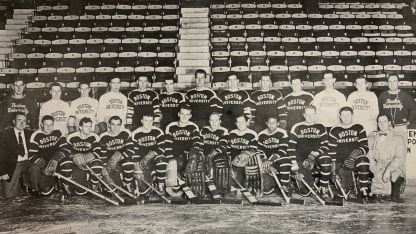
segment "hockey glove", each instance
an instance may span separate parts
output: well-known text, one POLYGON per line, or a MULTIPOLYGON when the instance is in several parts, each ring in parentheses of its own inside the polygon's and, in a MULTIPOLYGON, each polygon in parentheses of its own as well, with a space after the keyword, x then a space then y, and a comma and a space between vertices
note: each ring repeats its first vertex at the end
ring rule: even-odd
POLYGON ((44 174, 48 176, 52 176, 56 171, 58 165, 58 161, 51 159, 48 163, 45 169, 44 170, 44 174))
POLYGON ((73 156, 73 161, 76 166, 78 166, 78 168, 83 169, 84 169, 87 163, 82 153, 78 153, 73 156))
POLYGON ((41 157, 37 159, 36 159, 34 163, 34 164, 40 168, 40 169, 44 169, 46 166, 46 161, 41 157))
POLYGON ((253 154, 249 151, 243 151, 232 160, 232 165, 236 166, 237 167, 245 167, 248 163, 253 154))
POLYGON ((7 180, 11 179, 10 178, 8 174, 3 174, 5 175, 0 176, 0 181, 3 180, 7 181, 7 180))
POLYGON ((305 159, 302 165, 304 169, 312 170, 314 168, 315 164, 315 160, 318 155, 319 155, 318 152, 314 151, 311 151, 308 156, 307 159, 305 159))
POLYGON ((359 149, 354 149, 345 160, 343 165, 344 167, 345 168, 350 170, 354 169, 356 160, 358 156, 363 155, 363 152, 359 149))
POLYGON ((141 159, 140 164, 141 168, 144 169, 149 169, 149 162, 157 155, 152 151, 150 151, 141 159))
POLYGON ((116 151, 110 158, 108 161, 107 166, 110 170, 116 170, 117 168, 117 164, 123 157, 123 155, 118 151, 116 151))

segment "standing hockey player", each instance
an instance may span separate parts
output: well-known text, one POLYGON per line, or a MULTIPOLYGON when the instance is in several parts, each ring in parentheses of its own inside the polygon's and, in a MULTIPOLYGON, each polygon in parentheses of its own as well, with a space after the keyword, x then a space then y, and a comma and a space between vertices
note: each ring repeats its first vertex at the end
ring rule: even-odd
POLYGON ((346 106, 346 99, 344 95, 333 87, 336 80, 331 72, 326 72, 323 77, 323 81, 325 86, 325 89, 317 94, 316 95, 312 103, 317 108, 316 113, 316 122, 324 125, 328 129, 338 124, 339 123, 338 112, 341 107, 346 106))
POLYGON ((72 131, 70 130, 71 133, 77 130, 77 128, 79 125, 79 121, 84 117, 89 117, 93 122, 93 130, 97 122, 97 116, 98 100, 90 97, 89 94, 91 90, 88 83, 84 82, 80 82, 78 89, 80 93, 80 97, 72 101, 70 107, 70 116, 69 125, 71 129, 72 125, 72 131))
POLYGON ((260 82, 261 90, 254 91, 251 95, 251 99, 255 105, 255 116, 253 116, 255 123, 255 131, 258 132, 266 128, 266 123, 265 119, 269 116, 274 116, 278 119, 280 128, 286 129, 286 125, 287 109, 283 101, 282 95, 279 90, 272 89, 272 84, 271 79, 269 75, 262 75, 260 82))
POLYGON ((204 155, 206 155, 206 165, 208 166, 207 171, 208 176, 212 178, 217 188, 218 192, 222 195, 227 194, 230 190, 230 158, 226 152, 220 153, 220 147, 227 148, 227 144, 228 130, 221 126, 221 115, 217 112, 212 112, 209 118, 209 126, 206 126, 201 129, 201 135, 203 139, 204 147, 204 155))
POLYGON ((206 73, 203 69, 198 69, 195 73, 196 88, 190 90, 186 93, 185 97, 186 101, 190 106, 193 112, 192 116, 191 121, 198 125, 199 128, 201 128, 208 125, 207 121, 211 112, 212 112, 214 107, 218 108, 219 102, 216 93, 212 90, 206 87, 205 88, 206 73))
POLYGON ((50 89, 51 99, 43 104, 40 109, 39 120, 40 120, 46 115, 50 115, 54 117, 54 127, 62 132, 63 135, 66 136, 68 132, 68 120, 70 113, 70 109, 69 104, 61 99, 62 90, 62 86, 58 83, 51 83, 50 89))
POLYGON ((258 134, 258 139, 259 151, 264 154, 263 158, 264 188, 264 194, 271 194, 276 186, 276 183, 273 178, 269 173, 272 173, 270 166, 278 170, 280 179, 282 187, 286 194, 290 194, 288 187, 289 182, 290 170, 292 165, 287 154, 288 142, 289 138, 287 132, 283 129, 278 127, 278 118, 274 115, 268 117, 266 122, 267 128, 262 131, 258 134))
POLYGON ((138 88, 130 92, 127 97, 128 101, 127 106, 128 111, 127 114, 127 126, 129 126, 130 130, 134 130, 141 125, 140 121, 142 120, 142 116, 146 113, 152 113, 155 117, 154 124, 159 127, 161 116, 158 101, 158 95, 155 91, 148 89, 149 83, 148 77, 144 76, 138 76, 137 82, 138 88))
MULTIPOLYGON (((31 176, 31 186, 33 193, 39 195, 41 194, 46 195, 51 194, 54 188, 55 182, 54 172, 58 172, 67 178, 71 177, 73 166, 72 160, 68 157, 69 153, 67 146, 66 140, 62 133, 54 127, 54 116, 46 115, 42 117, 40 124, 41 128, 33 133, 30 139, 29 152, 29 159, 33 164, 29 171, 31 176)), ((64 190, 68 195, 72 193, 66 183, 62 182, 64 190)))
POLYGON ((128 159, 134 163, 131 168, 124 168, 125 171, 134 171, 133 176, 136 179, 139 186, 139 193, 142 195, 149 193, 150 189, 142 180, 143 179, 153 185, 152 172, 155 172, 157 187, 161 193, 165 193, 165 183, 167 163, 165 155, 165 139, 163 131, 153 125, 153 121, 154 117, 152 112, 142 114, 141 122, 142 126, 133 131, 127 145, 128 149, 125 152, 128 159))
POLYGON ((302 81, 300 77, 292 77, 290 81, 291 81, 291 87, 293 91, 287 95, 284 99, 284 103, 287 108, 287 131, 290 132, 291 128, 297 123, 304 121, 304 110, 306 106, 311 105, 314 97, 311 93, 302 90, 302 81))
MULTIPOLYGON (((303 177, 310 186, 314 181, 313 175, 314 169, 317 169, 319 179, 320 191, 323 198, 328 199, 329 197, 327 192, 331 171, 331 159, 328 153, 328 137, 326 129, 322 124, 316 123, 316 107, 311 105, 304 108, 304 115, 305 121, 295 124, 290 132, 288 154, 292 164, 291 170, 296 173, 301 177, 303 177)), ((300 194, 304 196, 309 195, 309 190, 300 183, 299 184, 300 194)))
POLYGON ((235 122, 236 117, 242 115, 240 114, 245 114, 250 121, 252 117, 251 114, 251 110, 253 107, 253 103, 250 99, 248 93, 244 90, 239 90, 239 78, 234 74, 230 74, 227 79, 228 89, 223 91, 219 93, 218 97, 222 103, 222 122, 224 127, 228 129, 235 129, 235 122))
POLYGON ((185 101, 184 95, 182 93, 178 92, 175 91, 175 82, 174 78, 168 78, 170 79, 165 79, 164 84, 165 88, 165 92, 160 94, 159 97, 159 105, 162 117, 160 125, 161 130, 165 130, 166 126, 170 123, 178 120, 179 107, 181 103, 185 101))
POLYGON ((367 81, 364 76, 360 76, 356 78, 354 85, 357 89, 357 91, 352 92, 348 97, 347 101, 347 105, 352 107, 354 112, 353 119, 353 123, 361 124, 364 128, 367 134, 368 135, 377 129, 376 127, 377 123, 376 118, 379 112, 378 101, 376 95, 372 92, 367 90, 367 81))
MULTIPOLYGON (((181 105, 179 113, 179 121, 171 123, 167 126, 166 131, 165 153, 168 160, 169 160, 168 171, 170 170, 174 171, 175 162, 177 166, 176 172, 179 177, 186 176, 187 182, 194 193, 198 196, 203 196, 205 192, 204 177, 204 167, 203 169, 204 160, 202 150, 203 145, 198 126, 190 120, 192 116, 190 106, 185 103, 181 105)), ((167 191, 172 196, 178 195, 179 187, 175 186, 175 182, 168 184, 168 181, 176 181, 176 175, 172 180, 168 174, 167 191)))
MULTIPOLYGON (((369 183, 369 160, 366 155, 369 149, 366 133, 362 125, 352 123, 353 115, 353 111, 351 107, 342 107, 339 112, 340 124, 332 128, 329 133, 329 154, 332 159, 332 175, 334 180, 339 179, 341 180, 341 184, 346 193, 349 191, 353 191, 355 182, 352 177, 352 172, 358 172, 358 176, 360 195, 363 199, 367 199, 369 191, 368 189, 369 183)), ((338 197, 343 196, 339 192, 338 197)))
POLYGON ((107 125, 109 118, 115 115, 119 116, 124 124, 126 122, 127 108, 127 99, 125 95, 120 92, 121 82, 119 77, 115 77, 110 79, 109 87, 110 85, 110 91, 102 95, 99 100, 98 111, 97 109, 98 125, 99 129, 98 133, 102 133, 107 131, 107 125))
MULTIPOLYGON (((92 132, 92 121, 89 117, 85 117, 80 120, 79 125, 79 131, 73 133, 67 136, 67 148, 71 153, 70 157, 73 161, 75 165, 73 175, 75 181, 85 186, 88 186, 88 182, 92 189, 99 192, 99 180, 88 171, 86 167, 89 166, 96 175, 101 176, 103 165, 99 155, 100 151, 99 139, 98 135, 92 132)), ((75 191, 78 195, 82 195, 88 192, 78 187, 75 191)))

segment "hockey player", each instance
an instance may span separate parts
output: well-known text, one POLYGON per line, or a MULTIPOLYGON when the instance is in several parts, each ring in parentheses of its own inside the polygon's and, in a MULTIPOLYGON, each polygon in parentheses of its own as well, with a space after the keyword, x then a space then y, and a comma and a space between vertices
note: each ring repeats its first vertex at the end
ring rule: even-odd
MULTIPOLYGON (((328 153, 328 137, 326 129, 322 124, 316 123, 316 107, 311 105, 305 107, 304 114, 305 121, 295 124, 292 128, 289 137, 289 143, 288 154, 292 164, 291 170, 299 176, 304 178, 306 182, 310 185, 314 184, 313 172, 317 169, 319 179, 320 191, 323 198, 328 199, 329 197, 327 192, 331 171, 331 159, 328 153)), ((304 187, 302 183, 299 183, 300 194, 304 196, 309 195, 309 191, 304 187)))
POLYGON ((122 186, 120 179, 126 184, 130 183, 132 180, 132 175, 124 173, 123 167, 128 167, 129 163, 127 159, 126 153, 127 149, 127 144, 130 137, 130 131, 124 128, 122 121, 120 117, 115 115, 111 117, 108 121, 108 131, 100 135, 99 143, 100 145, 100 159, 103 163, 104 167, 103 172, 102 170, 103 178, 108 182, 114 182, 118 184, 116 185, 122 186), (120 173, 123 175, 120 177, 120 173))
POLYGON ((152 172, 155 172, 157 187, 161 193, 165 193, 165 183, 167 163, 165 155, 165 139, 163 131, 153 125, 153 121, 154 117, 152 112, 142 114, 141 122, 142 126, 133 131, 127 145, 128 149, 125 153, 129 160, 133 162, 130 168, 124 167, 125 172, 128 171, 134 171, 133 176, 137 180, 139 187, 139 191, 141 195, 147 194, 150 190, 150 188, 140 180, 143 179, 153 185, 152 172))
POLYGON ((344 95, 333 87, 336 80, 331 72, 326 72, 324 75, 323 80, 325 87, 325 89, 317 94, 316 95, 312 103, 317 108, 316 115, 316 122, 324 125, 328 129, 338 124, 339 122, 338 116, 338 112, 341 107, 346 106, 346 99, 344 95))
POLYGON ((12 91, 11 95, 6 98, 0 105, 0 113, 2 114, 2 118, 0 118, 0 130, 1 130, 7 127, 12 127, 14 126, 13 122, 14 118, 16 112, 23 112, 27 116, 28 126, 33 130, 37 129, 38 125, 38 113, 37 106, 34 99, 30 97, 24 92, 25 88, 25 80, 21 77, 16 77, 11 85, 12 91))
POLYGON ((224 127, 228 129, 235 129, 235 122, 236 117, 242 113, 246 114, 247 118, 251 120, 252 116, 251 111, 254 105, 249 97, 248 93, 244 90, 239 90, 239 78, 234 74, 230 74, 227 79, 227 83, 229 88, 220 92, 218 96, 221 102, 222 108, 222 122, 224 127))
POLYGON ((261 90, 254 91, 251 95, 251 99, 255 105, 255 116, 253 116, 255 123, 255 131, 258 132, 266 128, 266 123, 265 119, 269 116, 274 116, 278 119, 280 128, 286 129, 286 125, 287 109, 283 101, 283 98, 281 92, 272 88, 271 79, 269 75, 262 75, 260 82, 261 90))
POLYGON ((265 129, 258 134, 258 139, 259 151, 263 153, 262 160, 263 160, 264 186, 264 194, 271 194, 276 186, 276 183, 273 178, 269 173, 271 173, 271 167, 276 168, 279 173, 279 175, 282 187, 286 194, 290 195, 288 187, 290 171, 292 165, 287 154, 288 142, 289 138, 287 132, 283 129, 278 127, 278 118, 274 115, 266 118, 267 129, 265 129))
POLYGON ((80 82, 78 89, 80 93, 80 97, 72 101, 70 107, 70 116, 68 125, 72 128, 72 132, 70 128, 71 133, 77 130, 78 125, 81 118, 85 117, 89 117, 93 122, 93 130, 97 122, 97 116, 98 100, 90 97, 89 94, 91 90, 88 83, 84 82, 80 82))
MULTIPOLYGON (((73 170, 73 176, 75 181, 85 186, 89 186, 88 185, 87 181, 93 190, 99 191, 99 180, 88 171, 86 167, 89 166, 96 175, 101 176, 103 165, 99 155, 100 151, 99 139, 98 135, 92 132, 92 121, 89 117, 85 117, 80 120, 79 125, 79 131, 73 133, 67 136, 67 149, 70 153, 70 157, 73 161, 76 166, 73 170)), ((76 188, 75 193, 82 195, 88 192, 80 188, 76 188)))
POLYGON ((204 147, 204 155, 206 155, 207 175, 214 180, 213 181, 216 186, 219 193, 223 195, 229 192, 230 188, 230 179, 229 175, 230 171, 230 158, 226 152, 220 154, 220 147, 227 148, 227 144, 228 130, 221 126, 221 116, 219 112, 214 112, 210 114, 209 121, 209 125, 202 128, 200 133, 203 139, 204 147))
MULTIPOLYGON (((165 152, 166 156, 169 161, 168 170, 174 170, 175 163, 177 164, 176 171, 179 177, 183 175, 187 178, 187 183, 197 196, 203 196, 205 191, 204 182, 203 154, 202 151, 203 143, 200 134, 198 126, 190 120, 192 116, 190 106, 185 103, 181 105, 180 110, 178 114, 179 118, 179 122, 174 122, 169 124, 166 129, 166 133, 165 152)), ((173 182, 172 184, 168 183, 171 179, 169 174, 168 177, 166 192, 173 196, 178 196, 179 187, 173 182)), ((172 178, 172 181, 176 181, 176 178, 172 178)))
POLYGON ((68 132, 68 120, 70 113, 70 109, 69 104, 61 99, 62 90, 62 86, 58 83, 51 83, 50 89, 51 99, 43 104, 40 109, 39 120, 40 120, 46 115, 50 115, 54 117, 54 127, 62 132, 63 135, 66 136, 68 132))
POLYGON ((159 127, 160 123, 161 115, 158 102, 158 94, 154 91, 148 89, 149 83, 148 77, 144 76, 138 76, 137 82, 138 88, 129 92, 127 97, 128 101, 127 106, 128 111, 127 112, 127 121, 126 123, 130 130, 134 130, 141 125, 140 121, 142 120, 142 116, 146 113, 152 112, 155 117, 154 124, 159 127))
MULTIPOLYGON (((329 154, 332 159, 332 175, 334 180, 339 179, 343 188, 346 192, 353 191, 355 181, 353 181, 351 172, 358 172, 358 176, 360 195, 363 199, 367 199, 369 191, 369 160, 366 155, 369 149, 366 133, 362 125, 352 123, 353 115, 353 111, 351 107, 342 107, 339 112, 340 124, 332 128, 329 133, 329 154)), ((339 192, 339 197, 342 196, 339 192)))
POLYGON ((120 92, 120 88, 121 84, 120 78, 116 77, 110 79, 109 87, 110 85, 110 91, 102 95, 99 100, 98 111, 97 109, 98 125, 99 129, 98 133, 102 133, 107 131, 107 125, 109 118, 115 115, 119 116, 124 124, 126 122, 127 108, 127 99, 125 95, 120 92))
POLYGON ((203 69, 198 69, 195 73, 196 88, 190 90, 186 93, 185 97, 186 101, 190 106, 192 110, 193 114, 191 120, 193 122, 198 125, 199 128, 201 128, 208 125, 207 121, 209 118, 209 114, 212 112, 213 108, 218 108, 219 102, 216 93, 212 90, 206 87, 205 88, 206 73, 203 69))
POLYGON ((165 79, 164 84, 166 92, 160 94, 159 97, 159 105, 162 117, 160 125, 161 130, 165 130, 166 126, 170 123, 178 120, 179 107, 180 103, 184 102, 185 100, 184 96, 182 93, 178 92, 175 91, 175 83, 174 78, 169 78, 171 79, 165 79))
POLYGON ((300 77, 292 77, 290 81, 293 92, 289 93, 284 99, 284 103, 287 108, 287 131, 290 132, 291 128, 297 123, 304 121, 304 110, 306 106, 311 105, 314 97, 311 93, 302 90, 302 81, 300 77))
POLYGON ((357 89, 357 91, 352 92, 348 97, 347 101, 347 105, 352 107, 354 112, 353 119, 353 123, 361 124, 364 128, 368 136, 372 132, 376 130, 376 118, 379 112, 378 101, 376 95, 372 92, 367 90, 367 81, 364 76, 360 76, 356 78, 354 85, 357 89))
POLYGON ((369 148, 368 156, 370 163, 370 170, 374 175, 371 185, 371 192, 373 195, 374 201, 379 202, 385 199, 387 200, 391 197, 392 201, 397 202, 403 202, 400 198, 401 189, 404 188, 405 170, 406 147, 402 136, 392 131, 391 127, 391 121, 389 115, 382 113, 377 118, 378 132, 372 132, 368 138, 369 148))
MULTIPOLYGON (((69 153, 66 146, 67 146, 66 140, 62 133, 53 126, 55 122, 53 117, 49 115, 44 115, 41 120, 40 124, 41 128, 33 133, 30 139, 29 150, 29 159, 33 164, 29 170, 31 181, 31 186, 33 193, 47 195, 52 193, 55 183, 55 177, 52 175, 56 172, 60 172, 63 176, 70 178, 72 173, 73 164, 72 160, 68 157, 69 153)), ((72 193, 68 185, 64 182, 62 182, 65 191, 68 195, 72 193)))

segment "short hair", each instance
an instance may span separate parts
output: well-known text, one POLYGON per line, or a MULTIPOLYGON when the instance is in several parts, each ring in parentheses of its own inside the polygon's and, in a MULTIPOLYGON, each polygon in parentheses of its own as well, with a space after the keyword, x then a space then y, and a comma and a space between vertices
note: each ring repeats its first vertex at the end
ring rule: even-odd
POLYGON ((108 121, 108 122, 110 125, 111 121, 115 120, 119 120, 122 124, 122 118, 121 120, 120 116, 116 115, 114 115, 110 117, 108 121))
POLYGON ((213 116, 214 115, 218 115, 220 118, 222 114, 221 113, 217 111, 214 111, 210 113, 209 117, 213 116))
POLYGON ((290 79, 291 84, 293 80, 298 80, 302 81, 302 80, 300 76, 290 76, 289 81, 290 79))
POLYGON ((12 119, 16 119, 18 115, 19 116, 23 116, 27 117, 25 113, 21 111, 16 111, 18 112, 15 112, 13 116, 15 117, 12 119))
POLYGON ((310 109, 314 110, 316 112, 317 109, 316 106, 312 105, 307 105, 305 108, 305 110, 310 109))
POLYGON ((397 77, 397 80, 399 80, 399 76, 396 74, 390 74, 387 76, 387 80, 391 79, 389 78, 392 77, 397 77))
POLYGON ((140 78, 142 77, 146 78, 147 82, 150 82, 148 76, 141 74, 143 75, 139 75, 136 80, 136 82, 139 81, 140 78))
POLYGON ((19 76, 15 76, 12 83, 13 84, 19 81, 21 81, 25 84, 26 83, 24 79, 22 78, 24 77, 19 76))
POLYGON ((61 84, 57 82, 53 82, 50 86, 50 90, 52 90, 53 87, 60 87, 61 91, 63 88, 61 84))
POLYGON ((197 74, 202 74, 206 77, 207 74, 205 70, 201 69, 197 69, 195 72, 195 74, 194 75, 196 79, 197 74))
POLYGON ((361 76, 356 77, 354 81, 356 84, 357 80, 362 79, 363 79, 367 82, 366 76, 365 78, 363 75, 359 75, 361 76))
POLYGON ((153 119, 154 118, 154 114, 152 112, 148 111, 147 110, 144 114, 143 112, 142 118, 143 120, 143 117, 151 117, 153 119))
POLYGON ((108 79, 108 83, 110 84, 111 83, 113 79, 119 79, 121 81, 120 77, 118 76, 113 76, 109 78, 108 79))
POLYGON ((80 81, 78 87, 79 89, 81 86, 81 85, 85 84, 89 87, 90 87, 90 83, 85 81, 80 81))
POLYGON ((82 126, 86 123, 92 123, 92 122, 91 118, 87 117, 83 117, 83 119, 82 117, 79 123, 79 126, 82 126))
POLYGON ((232 72, 230 73, 229 73, 227 77, 227 82, 229 80, 231 76, 235 76, 237 79, 238 81, 239 79, 239 78, 237 74, 233 72, 232 72))
POLYGON ((335 78, 334 75, 335 74, 331 71, 325 71, 323 75, 323 79, 325 75, 329 74, 334 78, 335 78))
POLYGON ((185 101, 183 104, 182 102, 179 106, 179 110, 182 109, 188 110, 192 112, 191 106, 187 103, 185 101))
POLYGON ((267 115, 266 117, 266 121, 269 121, 269 119, 272 119, 270 118, 275 119, 278 121, 279 117, 278 119, 278 116, 274 115, 267 115))
POLYGON ((240 113, 235 116, 235 120, 236 122, 238 118, 243 117, 245 119, 246 123, 249 119, 247 115, 243 113, 240 113))
POLYGON ((379 119, 380 118, 384 116, 388 119, 388 121, 392 123, 393 124, 391 117, 386 113, 382 112, 383 113, 379 113, 376 119, 377 123, 379 119))
POLYGON ((168 76, 170 77, 168 77, 164 79, 164 84, 167 80, 171 80, 174 82, 172 83, 177 83, 177 79, 174 77, 168 76))
POLYGON ((339 111, 339 114, 341 114, 341 112, 348 111, 352 113, 353 115, 353 109, 352 108, 348 106, 346 106, 342 107, 339 111))
POLYGON ((43 123, 48 120, 50 120, 54 122, 55 121, 53 116, 49 115, 46 115, 42 117, 41 122, 42 123, 43 123))

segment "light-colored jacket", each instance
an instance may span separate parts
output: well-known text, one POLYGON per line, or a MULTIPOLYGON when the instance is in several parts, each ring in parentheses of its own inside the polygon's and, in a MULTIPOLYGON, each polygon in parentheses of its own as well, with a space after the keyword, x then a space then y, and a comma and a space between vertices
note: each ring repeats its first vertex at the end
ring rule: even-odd
POLYGON ((406 151, 406 147, 402 136, 395 133, 391 131, 389 131, 383 142, 381 140, 378 132, 372 132, 368 138, 369 151, 367 155, 370 161, 370 170, 374 175, 371 191, 375 194, 391 195, 391 181, 392 181, 396 181, 399 176, 406 178, 405 169, 406 151), (384 182, 382 179, 385 171, 390 171, 391 179, 390 181, 384 182))

